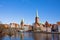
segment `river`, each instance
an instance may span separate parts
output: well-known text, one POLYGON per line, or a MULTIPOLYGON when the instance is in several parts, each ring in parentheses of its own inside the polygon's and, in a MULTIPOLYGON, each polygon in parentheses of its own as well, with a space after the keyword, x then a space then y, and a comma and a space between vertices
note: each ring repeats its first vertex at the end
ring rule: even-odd
POLYGON ((15 34, 10 36, 8 35, 1 35, 0 33, 0 40, 60 40, 60 34, 49 34, 36 32, 35 33, 33 32, 26 32, 20 33, 22 32, 19 32, 15 33, 15 34))

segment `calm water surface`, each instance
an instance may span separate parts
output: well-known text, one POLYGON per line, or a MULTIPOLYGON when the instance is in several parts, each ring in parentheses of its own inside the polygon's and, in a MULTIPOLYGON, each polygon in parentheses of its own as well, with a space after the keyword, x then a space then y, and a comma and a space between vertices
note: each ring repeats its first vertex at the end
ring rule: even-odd
POLYGON ((49 34, 43 33, 39 33, 27 32, 22 33, 18 32, 13 35, 12 36, 6 35, 2 36, 0 33, 0 40, 60 40, 59 37, 60 39, 60 35, 58 34, 49 34))

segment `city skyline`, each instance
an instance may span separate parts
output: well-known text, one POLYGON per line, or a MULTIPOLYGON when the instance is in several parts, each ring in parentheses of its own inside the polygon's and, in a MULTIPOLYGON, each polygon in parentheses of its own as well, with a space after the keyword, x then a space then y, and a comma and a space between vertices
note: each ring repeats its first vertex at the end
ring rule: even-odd
POLYGON ((0 21, 2 21, 2 23, 9 23, 13 22, 20 23, 21 19, 24 19, 24 23, 29 24, 30 24, 34 23, 36 14, 36 10, 38 10, 39 20, 40 18, 40 23, 45 23, 47 21, 50 23, 55 23, 59 21, 60 21, 59 17, 60 19, 60 10, 59 12, 60 8, 60 1, 54 0, 56 1, 52 0, 45 1, 41 0, 0 0, 0 21))

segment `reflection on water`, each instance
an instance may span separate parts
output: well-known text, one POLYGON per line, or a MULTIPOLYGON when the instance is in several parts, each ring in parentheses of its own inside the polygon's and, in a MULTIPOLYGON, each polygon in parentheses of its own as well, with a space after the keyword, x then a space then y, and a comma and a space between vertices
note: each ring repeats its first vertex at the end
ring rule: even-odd
POLYGON ((0 40, 60 40, 60 37, 59 39, 60 35, 60 34, 53 34, 41 33, 36 32, 36 33, 31 32, 27 32, 21 33, 22 32, 19 32, 15 33, 15 34, 10 36, 10 35, 5 34, 5 35, 1 33, 0 34, 0 40))

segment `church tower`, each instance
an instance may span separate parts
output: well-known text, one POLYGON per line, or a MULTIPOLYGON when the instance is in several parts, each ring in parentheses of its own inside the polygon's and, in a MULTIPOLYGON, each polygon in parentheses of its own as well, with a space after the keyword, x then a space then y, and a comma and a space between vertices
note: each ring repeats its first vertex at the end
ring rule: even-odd
POLYGON ((36 12, 35 23, 39 23, 39 21, 38 10, 36 10, 36 12))
POLYGON ((24 19, 22 19, 21 22, 21 27, 25 26, 24 25, 24 19))

